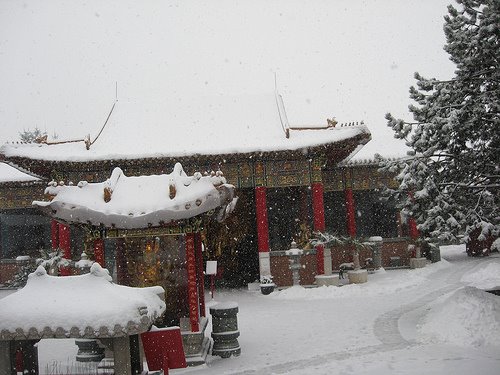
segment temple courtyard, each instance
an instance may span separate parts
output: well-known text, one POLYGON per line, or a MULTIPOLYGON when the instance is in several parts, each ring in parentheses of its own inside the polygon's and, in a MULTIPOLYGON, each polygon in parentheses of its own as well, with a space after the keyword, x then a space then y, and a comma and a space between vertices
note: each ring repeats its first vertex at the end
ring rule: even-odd
MULTIPOLYGON (((443 260, 420 269, 400 269, 369 274, 369 280, 367 284, 305 289, 300 286, 284 289, 265 296, 256 291, 240 290, 216 290, 214 300, 207 294, 207 309, 219 302, 233 301, 239 304, 238 320, 240 333, 241 356, 224 359, 209 356, 207 365, 177 370, 169 370, 173 374, 403 374, 498 374, 500 366, 500 297, 482 291, 500 288, 500 255, 496 253, 489 257, 479 258, 466 257, 464 246, 449 246, 441 248, 443 260)), ((71 340, 42 340, 39 345, 40 367, 41 373, 54 374, 89 373, 90 368, 74 363, 77 348, 71 340)), ((0 298, 8 293, 0 290, 0 298)), ((212 331, 209 325, 207 334, 212 331)))

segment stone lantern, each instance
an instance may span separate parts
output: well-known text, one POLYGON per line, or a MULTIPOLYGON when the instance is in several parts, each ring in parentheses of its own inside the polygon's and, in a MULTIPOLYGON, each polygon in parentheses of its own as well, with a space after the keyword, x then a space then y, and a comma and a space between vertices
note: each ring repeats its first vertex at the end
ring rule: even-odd
POLYGON ((381 250, 381 246, 383 241, 382 237, 378 236, 373 236, 368 239, 368 243, 369 242, 372 249, 373 265, 375 271, 379 271, 382 267, 381 250))
POLYGON ((297 242, 293 241, 289 250, 286 250, 286 254, 289 258, 290 266, 289 266, 292 271, 293 286, 300 285, 300 274, 299 272, 302 267, 300 262, 300 258, 303 254, 303 250, 298 248, 296 243, 297 242))

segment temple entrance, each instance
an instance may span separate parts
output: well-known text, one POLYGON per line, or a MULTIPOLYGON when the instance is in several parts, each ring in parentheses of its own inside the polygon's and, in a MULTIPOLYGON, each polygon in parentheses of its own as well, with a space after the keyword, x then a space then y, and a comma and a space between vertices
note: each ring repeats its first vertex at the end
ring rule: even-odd
MULTIPOLYGON (((238 192, 238 202, 231 216, 226 219, 223 223, 213 221, 207 224, 204 242, 205 247, 204 256, 204 260, 216 260, 218 263, 218 273, 216 281, 217 286, 222 287, 243 287, 259 278, 259 272, 255 210, 254 195, 253 189, 240 189, 238 192)), ((210 282, 208 277, 206 283, 210 282)))
POLYGON ((157 236, 135 237, 120 239, 114 239, 117 265, 117 280, 119 284, 137 287, 162 286, 165 291, 166 312, 161 323, 166 326, 180 325, 180 318, 189 317, 187 282, 187 270, 185 244, 185 235, 159 235, 157 236))

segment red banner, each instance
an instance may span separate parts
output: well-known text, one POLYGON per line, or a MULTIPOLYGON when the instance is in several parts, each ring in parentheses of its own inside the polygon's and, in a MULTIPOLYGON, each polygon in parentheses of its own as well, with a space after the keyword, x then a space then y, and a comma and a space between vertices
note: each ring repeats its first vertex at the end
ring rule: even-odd
POLYGON ((199 315, 198 306, 197 283, 196 266, 195 247, 194 234, 190 233, 186 235, 186 260, 187 264, 188 284, 188 295, 189 315, 191 327, 192 332, 199 332, 199 315))

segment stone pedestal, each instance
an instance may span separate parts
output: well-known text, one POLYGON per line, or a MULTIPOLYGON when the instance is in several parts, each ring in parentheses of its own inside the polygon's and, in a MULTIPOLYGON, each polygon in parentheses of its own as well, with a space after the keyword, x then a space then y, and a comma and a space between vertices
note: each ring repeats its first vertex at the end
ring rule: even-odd
POLYGON ((293 241, 290 249, 285 252, 289 259, 290 265, 290 269, 292 273, 293 286, 297 286, 300 285, 300 274, 299 272, 302 268, 300 258, 303 254, 303 250, 298 248, 296 243, 293 241))
POLYGON ((427 263, 427 259, 425 258, 419 257, 421 258, 411 258, 410 261, 410 268, 412 269, 421 268, 425 267, 427 263))
POLYGON ((329 248, 325 248, 324 251, 324 275, 328 275, 326 276, 332 275, 332 264, 331 249, 329 248))
POLYGON ((223 358, 228 358, 232 355, 237 356, 241 355, 241 349, 237 339, 240 334, 238 328, 237 318, 238 308, 238 304, 233 302, 227 302, 218 304, 210 308, 210 313, 212 316, 212 323, 213 331, 211 335, 214 341, 212 352, 212 355, 217 355, 223 358))
POLYGON ((194 332, 189 331, 189 323, 188 321, 183 324, 181 319, 181 333, 187 366, 195 366, 207 363, 206 362, 206 358, 211 347, 211 342, 209 338, 205 336, 205 331, 208 324, 208 319, 203 316, 200 320, 200 331, 194 332), (183 325, 187 325, 184 329, 183 325))
POLYGON ((373 236, 368 239, 368 240, 371 244, 372 250, 373 266, 375 270, 376 270, 380 269, 382 265, 381 252, 381 246, 383 242, 383 241, 382 237, 378 236, 373 236))
POLYGON ((368 280, 368 274, 367 270, 363 269, 359 269, 361 270, 348 271, 348 275, 349 283, 356 284, 366 283, 368 280))
POLYGON ((315 278, 316 285, 319 287, 324 286, 339 286, 339 276, 337 275, 316 275, 315 278))

